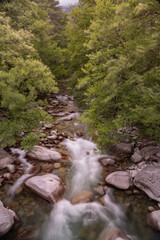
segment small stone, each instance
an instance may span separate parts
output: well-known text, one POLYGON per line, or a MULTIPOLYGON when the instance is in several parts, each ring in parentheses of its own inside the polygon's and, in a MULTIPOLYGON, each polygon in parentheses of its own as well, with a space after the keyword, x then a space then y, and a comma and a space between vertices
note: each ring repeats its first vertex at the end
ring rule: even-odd
POLYGON ((57 135, 58 133, 58 131, 57 130, 53 130, 49 133, 52 135, 57 135))
POLYGON ((135 163, 138 163, 142 161, 142 156, 140 150, 137 148, 136 148, 134 153, 131 157, 131 161, 135 163))
POLYGON ((76 133, 77 136, 80 137, 84 136, 84 132, 83 132, 79 130, 77 130, 76 133))
POLYGON ((128 195, 131 195, 132 194, 132 190, 128 190, 124 192, 128 195))
POLYGON ((136 189, 134 189, 133 192, 135 194, 140 194, 140 191, 136 189))
POLYGON ((52 124, 44 124, 44 127, 48 129, 52 128, 53 127, 52 124))
POLYGON ((59 163, 55 163, 54 166, 55 169, 57 169, 61 167, 61 164, 59 163))
POLYGON ((15 165, 11 164, 10 164, 6 166, 8 167, 7 168, 10 173, 15 173, 15 165))
POLYGON ((54 165, 52 164, 47 164, 49 165, 44 165, 42 168, 44 172, 49 173, 54 169, 54 165))
POLYGON ((100 158, 99 161, 102 165, 106 167, 107 166, 113 166, 115 164, 115 160, 111 158, 100 158))
POLYGON ((41 172, 42 168, 42 166, 40 165, 34 165, 29 172, 29 174, 31 174, 35 175, 41 172))
POLYGON ((0 148, 0 170, 6 168, 7 166, 8 165, 13 163, 14 162, 11 156, 11 154, 10 156, 7 152, 0 148))
POLYGON ((152 206, 148 206, 148 210, 151 212, 155 211, 156 209, 152 206))
POLYGON ((50 140, 56 140, 57 139, 57 135, 56 134, 46 137, 50 140))
POLYGON ((98 187, 93 188, 94 191, 100 195, 104 195, 104 190, 102 186, 98 186, 98 187))
POLYGON ((2 176, 6 179, 9 180, 13 179, 14 175, 13 177, 13 174, 8 172, 9 173, 6 173, 2 176))

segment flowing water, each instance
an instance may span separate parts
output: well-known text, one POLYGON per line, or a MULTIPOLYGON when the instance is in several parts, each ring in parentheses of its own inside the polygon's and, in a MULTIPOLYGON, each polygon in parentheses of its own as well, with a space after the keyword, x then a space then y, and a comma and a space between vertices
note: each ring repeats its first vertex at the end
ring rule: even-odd
MULTIPOLYGON (((112 225, 122 228, 123 231, 127 231, 124 212, 118 205, 113 202, 112 197, 111 190, 107 191, 104 197, 104 206, 96 202, 76 204, 71 204, 69 200, 78 193, 84 190, 88 190, 92 191, 94 186, 97 186, 100 180, 102 173, 102 169, 98 161, 101 156, 100 153, 93 142, 80 138, 73 140, 66 140, 67 149, 70 153, 72 160, 72 166, 71 170, 72 174, 69 185, 67 194, 66 195, 66 199, 64 199, 59 202, 54 206, 49 219, 44 226, 42 235, 40 239, 47 240, 79 240, 83 239, 90 240, 95 240, 98 238, 99 232, 108 227, 112 225), (94 231, 96 227, 98 231, 94 231)), ((133 240, 139 239, 132 235, 133 240)))
POLYGON ((19 156, 18 155, 18 160, 22 163, 22 167, 21 168, 24 172, 24 174, 19 178, 17 180, 14 184, 14 185, 10 187, 9 192, 8 190, 9 201, 13 198, 18 188, 23 184, 26 179, 32 176, 32 174, 29 174, 29 171, 32 169, 33 165, 29 163, 25 157, 26 156, 26 152, 24 150, 13 148, 11 148, 11 152, 14 154, 18 154, 19 156))
MULTIPOLYGON (((139 198, 133 194, 127 195, 124 191, 120 190, 113 191, 113 189, 107 188, 104 180, 107 173, 118 170, 116 165, 112 167, 102 168, 97 160, 103 156, 96 146, 89 138, 85 126, 78 121, 80 114, 77 107, 74 105, 73 101, 66 96, 58 96, 56 100, 53 98, 54 103, 58 100, 64 105, 53 108, 61 111, 55 112, 55 117, 54 121, 60 121, 56 128, 59 132, 66 132, 69 138, 64 141, 65 146, 65 150, 69 152, 71 163, 62 163, 60 169, 53 169, 52 173, 61 177, 66 185, 66 190, 62 200, 57 203, 53 206, 49 203, 27 189, 22 183, 30 176, 29 172, 33 165, 38 162, 33 161, 27 162, 24 150, 12 149, 12 154, 19 154, 18 159, 21 163, 20 168, 24 171, 24 175, 19 176, 13 185, 7 184, 1 187, 0 195, 0 199, 20 216, 22 220, 22 224, 14 227, 8 234, 0 238, 2 240, 92 240, 98 240, 100 234, 104 229, 108 229, 112 226, 116 226, 128 236, 132 240, 160 240, 160 234, 147 226, 145 216, 148 211, 147 207, 151 205, 156 206, 154 201, 149 202, 147 197, 139 198), (89 203, 72 204, 71 201, 73 197, 82 191, 91 191, 93 194, 93 201, 89 203), (103 197, 95 191, 95 187, 103 186, 105 193, 103 197), (84 131, 84 138, 77 138, 76 131, 84 131), (8 192, 11 197, 8 196, 8 192)), ((46 173, 43 169, 47 164, 40 162, 42 168, 42 174, 46 173)), ((57 150, 61 150, 59 147, 57 150)))

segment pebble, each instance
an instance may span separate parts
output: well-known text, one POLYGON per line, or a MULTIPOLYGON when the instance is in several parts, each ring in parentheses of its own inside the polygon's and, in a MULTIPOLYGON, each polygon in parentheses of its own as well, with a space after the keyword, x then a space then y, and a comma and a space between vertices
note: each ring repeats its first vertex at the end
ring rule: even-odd
POLYGON ((8 172, 4 174, 3 177, 8 180, 14 179, 12 178, 15 176, 11 173, 8 172))
POLYGON ((15 165, 11 164, 10 164, 6 166, 8 167, 7 168, 10 173, 15 173, 15 165))
POLYGON ((104 195, 105 191, 104 193, 104 190, 102 186, 98 186, 98 187, 93 188, 94 191, 100 195, 104 195))
POLYGON ((59 163, 55 163, 54 166, 55 169, 57 169, 61 167, 61 164, 59 163))
POLYGON ((47 164, 49 165, 44 165, 42 168, 44 172, 49 173, 54 169, 54 165, 52 164, 47 164))
POLYGON ((155 211, 156 209, 152 206, 148 206, 148 210, 151 212, 155 211))

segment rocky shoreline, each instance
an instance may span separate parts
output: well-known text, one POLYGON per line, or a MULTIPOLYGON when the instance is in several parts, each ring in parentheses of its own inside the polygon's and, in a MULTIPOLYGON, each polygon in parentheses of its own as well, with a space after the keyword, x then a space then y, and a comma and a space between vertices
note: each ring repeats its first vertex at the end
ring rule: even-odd
MULTIPOLYGON (((63 131, 59 125, 60 121, 67 122, 71 122, 78 118, 79 114, 73 107, 73 97, 65 95, 63 96, 54 97, 49 99, 49 105, 47 109, 48 113, 53 116, 54 122, 51 124, 42 124, 41 129, 40 130, 43 136, 36 147, 24 157, 33 165, 27 170, 26 169, 23 161, 21 161, 15 153, 8 153, 2 149, 0 149, 0 187, 7 185, 11 185, 15 184, 16 180, 23 176, 24 174, 28 174, 26 179, 22 183, 16 190, 14 194, 21 194, 24 188, 26 187, 48 201, 53 204, 63 197, 66 185, 64 178, 50 173, 52 173, 53 169, 59 169, 63 176, 71 165, 69 153, 65 147, 64 139, 69 138, 73 140, 74 138, 74 134, 78 137, 83 137, 85 133, 78 127, 75 132, 63 131)), ((94 192, 102 198, 106 189, 112 187, 123 190, 130 190, 132 194, 141 194, 142 191, 147 194, 149 198, 157 201, 157 208, 152 206, 148 207, 149 212, 146 217, 147 219, 147 223, 153 228, 160 231, 160 210, 158 210, 160 206, 160 147, 147 140, 143 140, 132 143, 124 143, 114 144, 110 147, 108 155, 100 158, 99 161, 101 165, 104 169, 105 177, 98 186, 94 188, 94 192), (110 171, 108 171, 108 167, 111 167, 110 171)), ((0 218, 0 236, 5 234, 20 220, 13 212, 3 207, 3 203, 1 201, 0 210, 3 214, 0 218), (4 217, 6 213, 6 218, 4 217)), ((93 193, 89 191, 83 191, 72 198, 72 204, 87 203, 94 200, 93 193)), ((130 239, 118 229, 112 228, 107 235, 103 232, 98 239, 107 240, 113 238, 113 240, 120 236, 123 239, 130 239)), ((100 204, 103 204, 103 199, 101 199, 100 204)))

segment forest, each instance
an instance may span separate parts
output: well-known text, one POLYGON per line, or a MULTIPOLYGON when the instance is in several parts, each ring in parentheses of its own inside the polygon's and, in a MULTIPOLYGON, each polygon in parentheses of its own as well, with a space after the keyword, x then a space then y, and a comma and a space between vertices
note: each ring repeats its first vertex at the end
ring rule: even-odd
POLYGON ((133 240, 160 240, 160 234, 160 1, 156 0, 80 0, 69 6, 63 6, 61 1, 55 0, 0 0, 0 7, 0 240, 133 240))
POLYGON ((96 141, 105 146, 109 143, 118 141, 129 127, 136 127, 140 135, 159 141, 160 121, 160 53, 160 3, 156 0, 80 0, 77 5, 73 5, 68 13, 64 13, 58 2, 50 0, 39 1, 21 0, 3 0, 0 4, 0 17, 1 21, 0 36, 0 139, 2 147, 12 146, 19 140, 23 149, 29 148, 36 143, 40 135, 39 128, 42 121, 50 122, 51 120, 47 113, 40 108, 47 103, 47 95, 58 92, 58 87, 61 88, 61 81, 65 79, 65 87, 70 86, 78 104, 84 110, 81 120, 86 122, 91 133, 97 133, 96 141))

